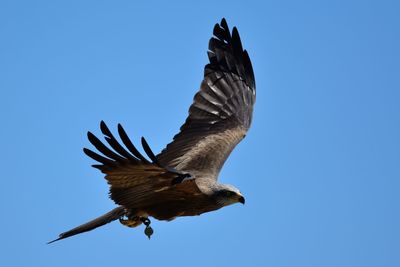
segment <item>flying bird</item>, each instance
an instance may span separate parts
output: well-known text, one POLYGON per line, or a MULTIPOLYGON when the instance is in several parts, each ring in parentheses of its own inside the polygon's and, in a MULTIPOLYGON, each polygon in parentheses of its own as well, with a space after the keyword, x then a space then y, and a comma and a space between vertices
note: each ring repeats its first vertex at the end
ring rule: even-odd
POLYGON ((236 187, 218 182, 219 173, 230 153, 245 136, 251 124, 256 95, 254 73, 247 51, 243 50, 237 27, 230 32, 226 20, 222 19, 213 29, 213 37, 209 40, 208 54, 209 62, 205 67, 203 81, 189 109, 189 114, 179 133, 174 136, 173 141, 157 155, 153 153, 145 139, 140 140, 147 157, 138 151, 129 138, 123 127, 118 123, 118 135, 122 143, 115 137, 103 121, 99 124, 101 131, 104 135, 105 143, 88 131, 88 139, 98 152, 85 148, 83 153, 99 163, 91 166, 100 170, 110 186, 110 198, 119 206, 105 214, 75 228, 60 234, 58 238, 49 243, 89 231, 116 220, 129 227, 145 225, 145 234, 150 238, 153 231, 149 217, 169 221, 181 216, 192 216, 216 210, 235 203, 245 203, 245 198, 236 187))

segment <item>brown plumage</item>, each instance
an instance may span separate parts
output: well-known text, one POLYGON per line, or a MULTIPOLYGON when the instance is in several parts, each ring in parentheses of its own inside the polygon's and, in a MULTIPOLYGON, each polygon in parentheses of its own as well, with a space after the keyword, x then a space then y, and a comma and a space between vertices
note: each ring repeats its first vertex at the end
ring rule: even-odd
POLYGON ((100 153, 85 148, 84 152, 100 164, 92 165, 103 173, 110 187, 110 197, 119 207, 96 219, 62 234, 55 241, 80 233, 88 231, 117 219, 127 226, 135 227, 143 222, 148 226, 148 216, 161 220, 171 220, 177 217, 198 215, 238 202, 244 203, 244 198, 234 186, 217 183, 218 175, 224 163, 233 149, 244 137, 250 126, 255 98, 255 82, 252 66, 247 52, 243 49, 237 29, 233 27, 232 35, 224 18, 220 24, 216 24, 213 32, 215 36, 210 39, 208 55, 210 63, 205 66, 204 78, 189 110, 189 115, 179 132, 160 154, 155 156, 144 138, 142 138, 142 146, 147 156, 142 155, 133 144, 122 126, 118 124, 118 133, 122 144, 116 139, 103 121, 99 125, 109 148, 89 131, 88 139, 100 153))

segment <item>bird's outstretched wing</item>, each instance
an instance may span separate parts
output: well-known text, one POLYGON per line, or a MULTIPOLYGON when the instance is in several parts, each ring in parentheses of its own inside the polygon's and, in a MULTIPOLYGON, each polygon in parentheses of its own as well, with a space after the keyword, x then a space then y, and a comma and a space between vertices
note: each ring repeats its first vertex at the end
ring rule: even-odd
MULTIPOLYGON (((84 153, 101 164, 91 165, 106 174, 105 177, 110 185, 110 197, 118 204, 130 208, 136 208, 156 204, 157 198, 156 194, 160 194, 164 191, 171 188, 189 175, 168 167, 162 167, 148 145, 144 138, 142 138, 142 145, 144 150, 151 161, 145 158, 136 148, 132 143, 122 126, 119 123, 118 128, 119 136, 126 148, 121 145, 113 135, 104 122, 102 121, 100 125, 101 131, 105 135, 105 139, 113 150, 104 145, 97 137, 88 131, 88 139, 103 156, 84 147, 84 153)), ((183 193, 186 189, 190 192, 197 189, 193 183, 185 183, 186 186, 181 186, 176 190, 176 194, 183 193)), ((177 196, 171 195, 172 198, 177 196)))
POLYGON ((247 51, 243 50, 238 31, 234 26, 232 35, 224 18, 221 23, 215 25, 213 33, 214 37, 210 38, 208 55, 210 63, 205 66, 204 77, 200 89, 195 96, 194 101, 189 110, 189 115, 179 132, 161 153, 156 157, 161 164, 183 171, 189 172, 197 178, 212 178, 217 179, 219 172, 228 156, 234 148, 244 137, 251 124, 253 108, 255 101, 255 81, 252 66, 247 51))

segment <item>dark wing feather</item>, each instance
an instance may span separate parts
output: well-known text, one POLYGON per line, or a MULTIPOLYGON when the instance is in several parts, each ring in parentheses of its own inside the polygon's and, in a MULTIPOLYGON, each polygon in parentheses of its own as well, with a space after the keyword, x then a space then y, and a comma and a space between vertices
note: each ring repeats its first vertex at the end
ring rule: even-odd
POLYGON ((174 182, 177 178, 188 175, 170 168, 165 168, 158 164, 157 159, 144 138, 142 138, 142 145, 147 155, 153 162, 146 159, 136 148, 132 143, 122 126, 118 124, 118 131, 122 141, 128 150, 125 149, 115 138, 104 122, 102 121, 100 125, 101 130, 104 135, 106 140, 114 151, 109 148, 90 132, 88 134, 88 139, 93 145, 103 156, 84 147, 85 154, 100 163, 92 166, 99 169, 106 174, 105 177, 110 185, 110 197, 118 204, 130 208, 138 208, 144 205, 153 204, 159 199, 154 195, 161 191, 175 187, 174 182))
POLYGON ((215 36, 210 39, 208 55, 210 63, 205 66, 204 78, 199 91, 194 97, 194 101, 190 108, 188 117, 173 140, 157 157, 158 161, 163 165, 187 172, 189 172, 197 178, 217 178, 219 172, 230 153, 245 135, 251 124, 253 108, 255 101, 255 81, 252 67, 247 51, 243 50, 238 31, 233 27, 232 36, 226 22, 223 18, 220 24, 216 24, 213 32, 215 36))

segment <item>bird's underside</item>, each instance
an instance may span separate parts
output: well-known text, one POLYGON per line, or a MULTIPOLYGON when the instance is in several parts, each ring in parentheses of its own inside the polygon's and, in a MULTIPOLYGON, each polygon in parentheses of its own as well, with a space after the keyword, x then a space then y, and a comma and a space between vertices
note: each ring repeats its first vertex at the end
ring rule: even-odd
POLYGON ((205 67, 204 78, 189 110, 189 115, 179 132, 160 154, 155 155, 143 137, 142 146, 146 156, 139 152, 129 138, 122 126, 118 125, 119 142, 102 120, 100 128, 106 142, 104 143, 89 131, 88 138, 98 152, 84 148, 84 152, 99 164, 91 165, 100 170, 110 186, 110 197, 119 207, 87 223, 61 234, 55 241, 94 229, 115 220, 119 219, 122 224, 131 227, 135 227, 143 223, 146 227, 145 232, 150 238, 151 232, 149 216, 161 220, 172 220, 177 217, 198 215, 238 202, 244 203, 244 198, 236 187, 218 183, 217 179, 222 166, 233 149, 244 137, 250 126, 255 98, 255 84, 253 71, 247 52, 243 50, 237 28, 230 32, 226 22, 223 18, 220 24, 216 24, 213 32, 215 36, 210 39, 208 55, 210 62, 205 67))

